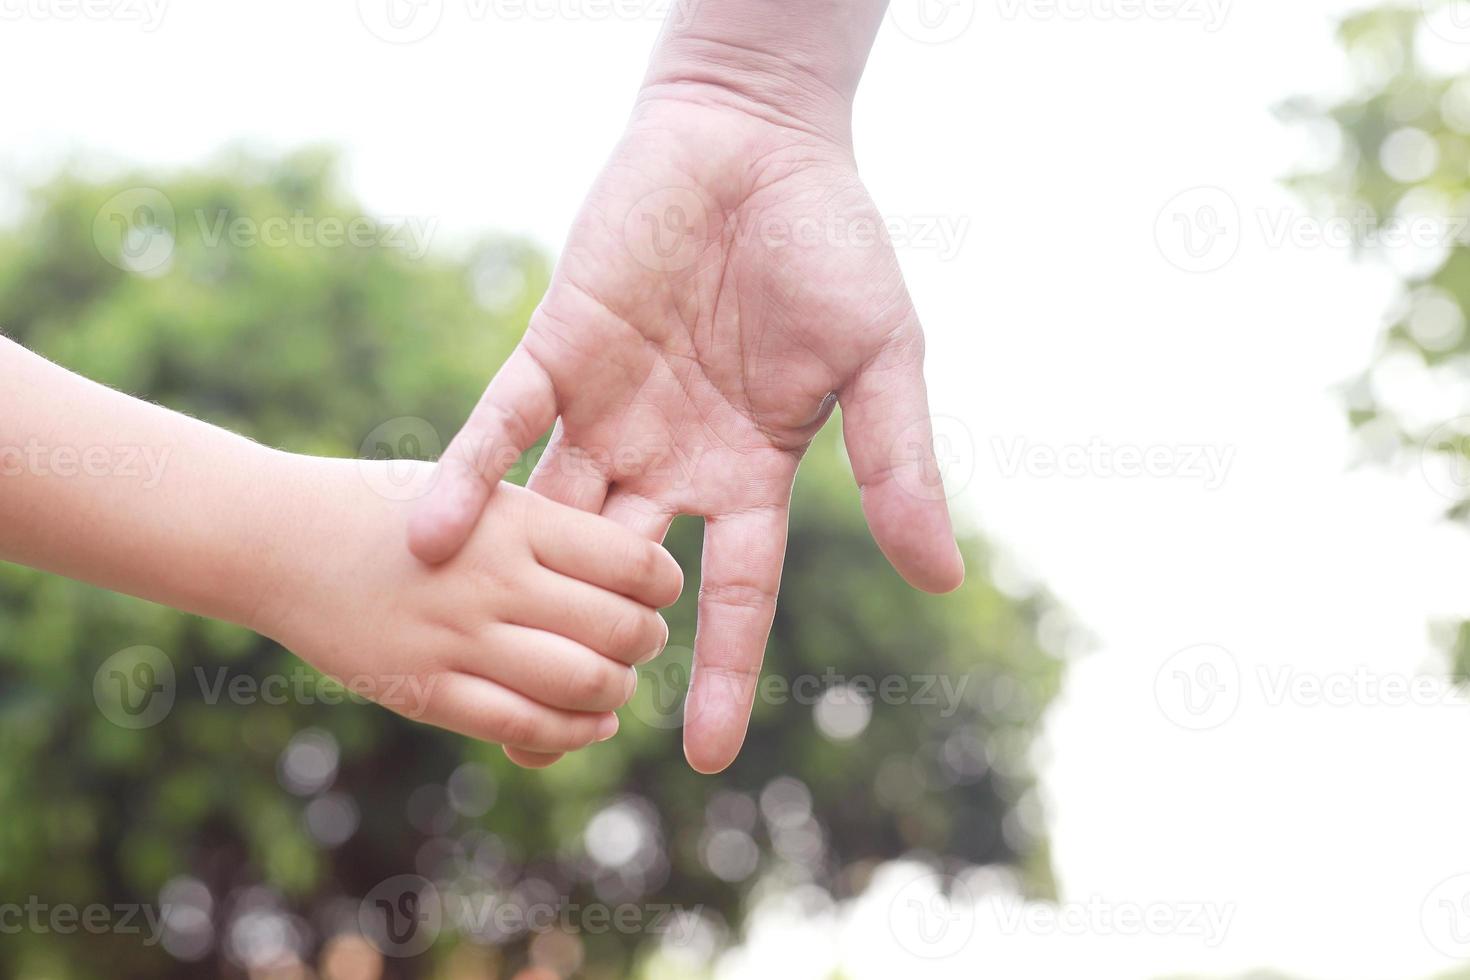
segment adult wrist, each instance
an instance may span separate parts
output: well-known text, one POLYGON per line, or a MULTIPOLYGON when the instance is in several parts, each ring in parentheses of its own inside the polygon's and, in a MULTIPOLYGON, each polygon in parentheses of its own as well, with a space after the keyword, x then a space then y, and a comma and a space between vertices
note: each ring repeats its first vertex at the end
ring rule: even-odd
POLYGON ((888 0, 677 0, 667 19, 644 81, 640 101, 669 97, 718 102, 850 144, 852 102, 888 0))

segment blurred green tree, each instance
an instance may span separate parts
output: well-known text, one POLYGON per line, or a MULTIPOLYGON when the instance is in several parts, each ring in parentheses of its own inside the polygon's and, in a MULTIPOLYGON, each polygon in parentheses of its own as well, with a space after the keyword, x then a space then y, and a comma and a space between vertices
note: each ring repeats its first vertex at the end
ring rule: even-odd
MULTIPOLYGON (((1371 366, 1344 386, 1348 410, 1369 459, 1419 470, 1445 501, 1448 519, 1470 524, 1470 341, 1465 311, 1470 308, 1470 35, 1454 2, 1388 5, 1355 13, 1341 21, 1338 33, 1348 59, 1353 90, 1335 102, 1300 97, 1282 107, 1284 117, 1309 128, 1327 152, 1328 165, 1289 181, 1319 215, 1350 231, 1363 255, 1386 262, 1404 283, 1399 299, 1385 314, 1386 328, 1371 366)), ((1470 622, 1434 624, 1458 680, 1470 680, 1470 622)))
MULTIPOLYGON (((693 634, 700 526, 679 521, 668 542, 690 573, 686 597, 669 613, 675 647, 647 669, 619 737, 535 774, 513 768, 499 752, 363 704, 326 705, 330 687, 282 648, 244 631, 30 571, 0 564, 0 898, 11 903, 170 906, 162 943, 134 934, 23 928, 0 941, 0 972, 15 977, 358 976, 504 976, 530 961, 564 974, 604 977, 656 972, 661 961, 687 976, 738 933, 759 882, 813 885, 837 899, 859 891, 879 861, 914 854, 947 871, 978 864, 1007 866, 1027 893, 1046 895, 1053 887, 1028 757, 1041 715, 1058 687, 1069 626, 1042 593, 1005 594, 990 579, 991 556, 975 536, 965 541, 971 580, 958 594, 933 599, 906 588, 870 543, 837 440, 825 437, 813 450, 798 485, 784 591, 748 745, 736 766, 715 779, 694 775, 681 759, 678 709, 693 634), (421 954, 382 961, 355 936, 363 897, 399 874, 432 881, 445 915, 436 942, 421 954), (157 648, 176 671, 173 710, 150 727, 121 728, 94 677, 113 654, 138 646, 157 648), (645 916, 631 929, 593 928, 589 905, 676 906, 690 941, 672 953, 645 916), (283 698, 218 697, 217 683, 275 677, 306 693, 283 698), (534 908, 563 911, 527 930, 497 911, 534 908), (855 693, 867 678, 890 687, 855 693)), ((66 175, 33 192, 21 221, 0 236, 0 325, 10 337, 92 378, 290 450, 327 455, 434 456, 433 433, 449 435, 516 340, 548 281, 547 259, 523 243, 493 238, 455 252, 416 249, 431 226, 403 229, 369 219, 339 186, 330 152, 305 152, 277 161, 236 153, 200 172, 99 181, 66 175)))

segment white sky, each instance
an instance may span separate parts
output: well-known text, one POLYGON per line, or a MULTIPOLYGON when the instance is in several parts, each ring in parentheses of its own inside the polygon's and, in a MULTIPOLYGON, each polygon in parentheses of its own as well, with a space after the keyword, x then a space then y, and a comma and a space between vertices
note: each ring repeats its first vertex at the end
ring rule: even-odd
MULTIPOLYGON (((1097 638, 1097 650, 1074 667, 1050 723, 1041 770, 1063 901, 1180 909, 1189 901, 1229 904, 1234 918, 1217 948, 1194 937, 1063 936, 1041 928, 978 940, 961 956, 903 970, 928 976, 1141 978, 1188 971, 1220 975, 1265 965, 1320 979, 1410 977, 1465 963, 1470 949, 1442 936, 1437 883, 1470 870, 1469 707, 1276 705, 1259 669, 1401 677, 1437 666, 1427 622, 1469 609, 1470 538, 1435 521, 1444 503, 1418 471, 1348 470, 1356 452, 1332 387, 1368 363, 1395 282, 1380 266, 1354 264, 1343 249, 1273 243, 1268 225, 1302 211, 1276 183, 1305 152, 1301 136, 1275 123, 1269 109, 1288 96, 1342 85, 1330 0, 1234 3, 1213 32, 1196 20, 1121 21, 1118 0, 1061 0, 1091 17, 1048 16, 1049 3, 984 2, 971 29, 945 45, 920 44, 887 24, 870 67, 857 118, 860 161, 880 207, 899 220, 938 215, 969 222, 957 256, 910 248, 902 255, 929 331, 935 411, 961 419, 978 452, 962 505, 1028 572, 1053 590, 1097 638), (1006 465, 1013 449, 1085 446, 1094 438, 1109 447, 1204 446, 1231 462, 1218 489, 1192 477, 1047 476, 1006 465), (1156 218, 1175 194, 1202 185, 1223 188, 1239 211, 1237 256, 1221 270, 1195 275, 1172 267, 1155 241, 1156 218), (1155 680, 1173 652, 1218 643, 1240 707, 1213 731, 1185 731, 1156 700, 1155 680)), ((375 213, 437 216, 446 241, 487 228, 525 232, 554 250, 625 116, 657 19, 477 19, 468 0, 447 0, 440 29, 415 45, 389 46, 365 30, 351 2, 175 0, 158 29, 45 15, 44 0, 0 0, 0 46, 0 169, 6 183, 47 175, 63 160, 192 163, 239 139, 277 150, 320 141, 345 148, 353 186, 375 213)), ((727 963, 731 975, 820 976, 836 956, 854 977, 893 976, 901 954, 866 905, 850 911, 845 930, 762 924, 755 947, 727 963)))

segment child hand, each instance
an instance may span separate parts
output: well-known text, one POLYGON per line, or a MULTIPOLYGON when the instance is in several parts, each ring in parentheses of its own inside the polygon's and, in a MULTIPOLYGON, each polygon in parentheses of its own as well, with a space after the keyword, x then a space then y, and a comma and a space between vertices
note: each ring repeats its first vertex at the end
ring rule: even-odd
MULTIPOLYGON (((654 658, 667 642, 668 628, 655 609, 674 603, 682 589, 682 571, 665 549, 603 518, 558 504, 508 483, 497 487, 465 550, 441 566, 424 566, 402 547, 410 505, 387 500, 368 486, 375 468, 407 464, 292 458, 302 488, 291 499, 312 501, 282 529, 283 550, 253 626, 354 691, 403 715, 479 739, 505 745, 512 756, 533 764, 613 736, 618 724, 614 710, 628 703, 637 682, 633 666, 654 658)), ((428 465, 414 469, 415 478, 430 479, 428 465)))

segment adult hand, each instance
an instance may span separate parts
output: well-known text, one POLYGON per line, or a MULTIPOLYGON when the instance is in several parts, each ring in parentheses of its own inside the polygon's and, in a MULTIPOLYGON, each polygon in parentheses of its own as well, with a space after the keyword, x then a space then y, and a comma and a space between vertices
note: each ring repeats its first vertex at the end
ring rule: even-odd
MULTIPOLYGON (((555 422, 555 432, 529 484, 533 490, 661 539, 676 514, 701 515, 706 522, 694 671, 685 708, 685 755, 699 772, 718 772, 733 761, 743 740, 779 589, 791 492, 799 461, 835 405, 842 405, 844 436, 868 525, 891 564, 915 587, 940 593, 958 587, 964 576, 935 462, 923 372, 923 335, 882 220, 855 171, 845 102, 798 71, 750 68, 752 43, 708 43, 686 24, 670 28, 623 139, 591 192, 528 331, 440 462, 439 480, 410 523, 410 547, 423 561, 443 561, 462 546, 501 475, 555 422)), ((512 753, 523 765, 545 764, 556 757, 512 753)))

